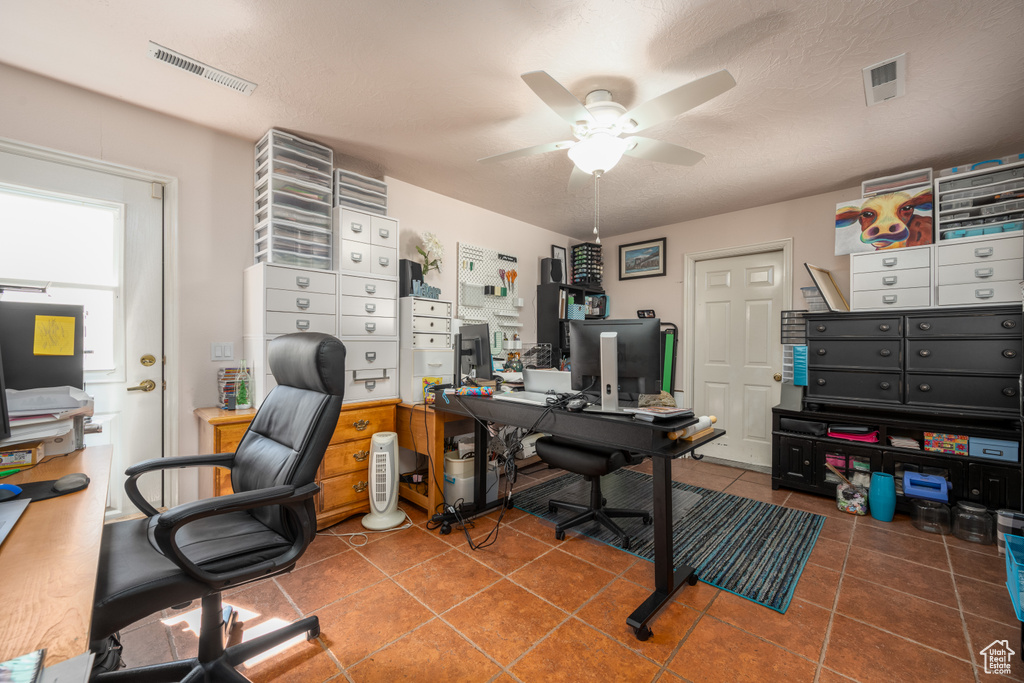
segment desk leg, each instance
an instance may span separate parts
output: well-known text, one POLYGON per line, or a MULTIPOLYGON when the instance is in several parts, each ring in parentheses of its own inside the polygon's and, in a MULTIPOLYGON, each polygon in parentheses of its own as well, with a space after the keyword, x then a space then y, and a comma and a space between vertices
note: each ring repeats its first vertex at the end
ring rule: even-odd
POLYGON ((474 517, 501 506, 504 502, 504 498, 499 496, 494 502, 486 503, 487 484, 487 458, 490 435, 487 429, 479 421, 475 421, 474 433, 475 447, 474 476, 474 503, 462 505, 460 516, 448 511, 447 506, 453 506, 455 501, 446 501, 446 508, 445 513, 433 515, 432 520, 441 523, 440 532, 443 536, 451 533, 451 525, 463 519, 474 517))
POLYGON ((653 475, 654 537, 655 551, 655 590, 627 619, 627 625, 634 629, 637 639, 643 641, 647 640, 652 634, 648 624, 671 599, 674 593, 685 584, 695 585, 697 581, 695 569, 683 564, 678 570, 673 570, 674 560, 672 491, 671 481, 671 458, 652 457, 653 475))

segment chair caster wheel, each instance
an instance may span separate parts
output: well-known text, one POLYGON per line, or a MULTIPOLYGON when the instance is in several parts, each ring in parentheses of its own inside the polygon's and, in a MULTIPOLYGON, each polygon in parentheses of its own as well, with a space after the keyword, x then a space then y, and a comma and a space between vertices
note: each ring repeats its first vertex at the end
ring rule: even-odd
POLYGON ((653 634, 649 627, 645 626, 640 627, 635 629, 635 635, 638 641, 647 641, 653 634))
POLYGON ((648 526, 652 524, 653 523, 653 519, 651 515, 647 513, 642 519, 642 524, 646 526, 648 526))
POLYGON ((311 629, 307 633, 307 640, 311 641, 315 639, 319 636, 321 632, 318 624, 317 626, 311 629))
POLYGON ((687 582, 689 586, 695 586, 698 582, 698 578, 695 573, 691 573, 689 577, 687 578, 687 582))
POLYGON ((449 535, 452 530, 451 523, 445 522, 440 526, 440 535, 449 535))
POLYGON ((565 531, 556 529, 555 534, 555 536, 556 540, 560 541, 564 540, 565 536, 565 531))
POLYGON ((629 550, 630 548, 630 539, 628 538, 624 538, 621 543, 621 548, 624 550, 629 550))

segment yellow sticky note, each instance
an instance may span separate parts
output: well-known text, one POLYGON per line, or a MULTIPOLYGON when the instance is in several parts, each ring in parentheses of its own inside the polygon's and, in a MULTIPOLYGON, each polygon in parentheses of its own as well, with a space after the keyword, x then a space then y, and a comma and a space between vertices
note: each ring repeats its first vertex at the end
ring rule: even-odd
POLYGON ((63 316, 45 316, 37 315, 35 319, 34 340, 33 351, 34 355, 59 356, 74 356, 75 326, 75 318, 63 316))

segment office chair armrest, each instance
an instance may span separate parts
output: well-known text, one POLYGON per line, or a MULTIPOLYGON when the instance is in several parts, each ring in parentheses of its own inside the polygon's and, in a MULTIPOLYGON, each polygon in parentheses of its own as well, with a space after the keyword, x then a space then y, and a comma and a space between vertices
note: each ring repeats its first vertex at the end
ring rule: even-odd
POLYGON ((125 472, 128 478, 124 484, 126 493, 130 500, 149 518, 159 513, 146 499, 139 490, 137 480, 145 473, 166 469, 205 466, 211 466, 230 467, 234 459, 234 453, 212 454, 151 459, 135 464, 127 468, 125 472))
POLYGON ((173 561, 195 580, 220 588, 266 576, 294 563, 312 541, 316 531, 315 524, 311 526, 308 520, 315 520, 315 511, 312 506, 312 499, 319 491, 319 487, 312 482, 297 489, 291 485, 284 485, 201 500, 183 504, 159 514, 153 530, 155 542, 165 556, 173 561), (215 573, 203 569, 188 559, 177 544, 175 537, 183 526, 198 519, 261 507, 279 504, 292 518, 299 531, 291 548, 275 558, 241 569, 215 573))

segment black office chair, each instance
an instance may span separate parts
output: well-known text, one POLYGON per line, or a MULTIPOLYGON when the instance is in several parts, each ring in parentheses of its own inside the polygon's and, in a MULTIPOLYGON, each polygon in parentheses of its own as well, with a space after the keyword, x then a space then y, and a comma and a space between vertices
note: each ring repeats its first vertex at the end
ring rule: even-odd
POLYGON ((100 652, 113 633, 157 611, 203 599, 198 655, 195 659, 98 674, 93 681, 248 681, 233 667, 304 632, 314 639, 319 633, 318 618, 309 617, 243 644, 226 645, 235 619, 231 609, 222 609, 221 590, 290 571, 316 535, 315 496, 320 488, 313 482, 340 415, 345 383, 345 347, 338 339, 325 334, 299 333, 276 338, 269 343, 269 365, 277 383, 258 410, 235 453, 157 459, 134 465, 127 470, 126 493, 147 517, 106 525, 103 534, 92 624, 93 652, 100 652), (142 474, 162 469, 213 465, 230 468, 233 494, 180 505, 161 514, 140 495, 137 480, 142 474))
POLYGON ((562 508, 581 513, 556 525, 555 535, 557 540, 564 540, 565 530, 592 520, 600 523, 616 535, 623 549, 630 549, 630 538, 611 518, 641 518, 644 525, 652 524, 651 514, 646 511, 607 507, 601 491, 601 476, 608 474, 624 466, 638 463, 643 457, 631 455, 623 450, 578 442, 546 436, 536 440, 536 451, 540 459, 552 466, 583 475, 586 480, 591 482, 591 499, 589 505, 572 502, 549 500, 549 511, 553 513, 562 508))

